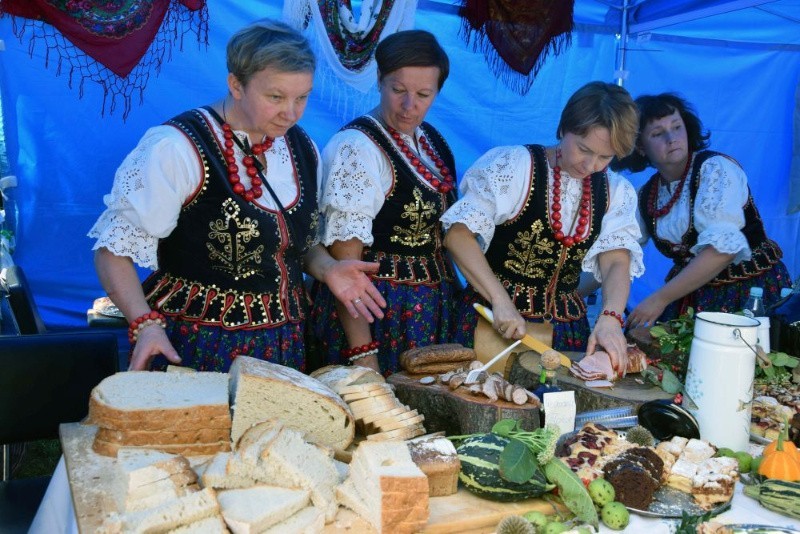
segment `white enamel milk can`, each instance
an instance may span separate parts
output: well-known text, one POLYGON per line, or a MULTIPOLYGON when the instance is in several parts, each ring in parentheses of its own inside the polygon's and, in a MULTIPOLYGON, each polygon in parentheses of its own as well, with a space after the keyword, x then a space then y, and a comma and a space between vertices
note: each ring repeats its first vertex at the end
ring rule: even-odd
POLYGON ((755 366, 758 321, 744 316, 718 312, 700 312, 696 316, 686 379, 686 392, 694 403, 684 403, 684 407, 696 418, 699 426, 701 438, 719 447, 726 447, 736 451, 747 450, 748 446, 755 366))

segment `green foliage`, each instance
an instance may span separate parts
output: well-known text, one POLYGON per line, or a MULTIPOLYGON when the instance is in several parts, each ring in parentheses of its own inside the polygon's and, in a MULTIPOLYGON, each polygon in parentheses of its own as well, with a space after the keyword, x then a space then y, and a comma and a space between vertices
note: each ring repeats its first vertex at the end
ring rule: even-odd
POLYGON ((759 360, 756 369, 755 376, 760 382, 775 383, 786 383, 791 381, 792 371, 800 362, 797 358, 789 355, 783 352, 771 352, 766 355, 769 362, 769 364, 759 360))
POLYGON ((578 477, 565 463, 558 458, 554 458, 543 467, 548 481, 555 484, 558 488, 560 497, 567 508, 581 520, 597 528, 599 523, 598 515, 593 501, 582 481, 578 477))

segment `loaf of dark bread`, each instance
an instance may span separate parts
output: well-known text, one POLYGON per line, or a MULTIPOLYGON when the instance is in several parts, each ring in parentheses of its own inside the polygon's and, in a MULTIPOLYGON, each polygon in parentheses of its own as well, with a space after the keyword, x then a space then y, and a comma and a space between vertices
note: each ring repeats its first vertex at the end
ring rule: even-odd
POLYGON ((458 363, 457 367, 464 365, 476 359, 476 355, 474 350, 455 343, 450 343, 446 344, 439 344, 413 348, 401 353, 400 358, 400 363, 403 369, 410 373, 416 374, 421 373, 446 372, 453 369, 448 367, 443 371, 434 370, 432 371, 434 364, 445 364, 458 363))

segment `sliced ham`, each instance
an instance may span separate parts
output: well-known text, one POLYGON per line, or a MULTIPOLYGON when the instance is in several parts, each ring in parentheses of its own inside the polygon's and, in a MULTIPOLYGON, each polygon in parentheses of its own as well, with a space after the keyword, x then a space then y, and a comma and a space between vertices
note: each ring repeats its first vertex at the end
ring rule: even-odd
POLYGON ((601 388, 605 387, 609 388, 613 387, 614 383, 606 380, 593 380, 589 381, 585 381, 585 386, 592 388, 601 388))
MULTIPOLYGON (((613 369, 610 357, 605 351, 597 351, 591 355, 586 356, 578 362, 573 362, 570 371, 573 375, 587 382, 588 387, 611 387, 608 383, 614 381, 619 377, 616 371, 613 369), (589 382, 596 382, 603 381, 603 384, 590 385, 589 382)), ((629 345, 627 350, 628 360, 626 368, 626 373, 639 373, 647 368, 647 359, 645 353, 639 349, 636 345, 629 345)))

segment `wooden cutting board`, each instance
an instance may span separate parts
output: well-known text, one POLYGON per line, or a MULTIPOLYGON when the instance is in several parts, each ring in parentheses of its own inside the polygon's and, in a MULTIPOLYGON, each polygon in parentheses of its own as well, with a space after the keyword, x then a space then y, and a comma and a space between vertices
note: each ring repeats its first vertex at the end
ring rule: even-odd
POLYGON ((533 404, 518 405, 504 400, 491 401, 487 396, 473 394, 463 387, 451 391, 447 385, 437 383, 428 385, 421 384, 419 379, 425 375, 410 375, 401 371, 390 376, 386 381, 395 386, 395 396, 403 403, 425 415, 424 425, 427 432, 444 432, 448 435, 459 435, 490 431, 494 424, 500 419, 511 418, 518 420, 525 429, 534 429, 540 427, 539 408, 533 404))
MULTIPOLYGON (((86 534, 96 532, 107 515, 116 509, 113 500, 109 498, 116 459, 99 455, 92 451, 91 445, 97 430, 96 426, 72 423, 60 425, 61 440, 79 532, 86 534)), ((463 489, 454 495, 430 498, 430 516, 428 524, 423 532, 433 534, 456 533, 480 534, 494 532, 497 525, 505 516, 537 510, 549 515, 555 513, 554 506, 542 499, 530 499, 514 503, 499 503, 479 498, 463 489)), ((348 509, 340 507, 336 519, 322 531, 326 534, 366 534, 374 531, 367 522, 348 509)))

